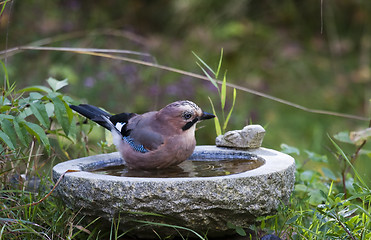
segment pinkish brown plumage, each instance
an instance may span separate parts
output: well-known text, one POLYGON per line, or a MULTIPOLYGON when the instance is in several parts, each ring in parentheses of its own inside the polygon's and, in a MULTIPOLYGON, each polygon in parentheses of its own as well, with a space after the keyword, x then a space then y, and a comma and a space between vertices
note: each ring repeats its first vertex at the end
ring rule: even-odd
POLYGON ((202 111, 195 103, 186 100, 172 103, 158 111, 148 112, 140 115, 131 113, 122 113, 113 116, 98 108, 87 104, 80 104, 79 106, 71 105, 70 107, 84 116, 96 122, 111 131, 115 145, 129 167, 137 169, 158 169, 176 165, 187 159, 193 152, 196 144, 195 135, 195 127, 197 122, 215 117, 214 115, 202 111))

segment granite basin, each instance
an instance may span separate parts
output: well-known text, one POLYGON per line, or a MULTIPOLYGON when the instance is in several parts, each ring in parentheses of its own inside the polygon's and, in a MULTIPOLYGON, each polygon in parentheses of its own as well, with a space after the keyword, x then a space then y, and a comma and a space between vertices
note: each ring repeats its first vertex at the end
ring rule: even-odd
POLYGON ((201 234, 206 233, 208 237, 228 235, 236 232, 228 226, 248 226, 256 222, 258 217, 274 214, 281 203, 287 204, 294 186, 295 178, 295 160, 290 156, 277 151, 265 148, 242 150, 212 146, 197 146, 189 160, 214 161, 228 159, 250 159, 264 162, 260 167, 244 172, 222 176, 200 177, 127 177, 98 174, 89 171, 104 167, 125 164, 119 153, 104 154, 67 161, 56 165, 53 169, 53 178, 55 182, 66 170, 78 170, 78 172, 67 173, 56 189, 57 193, 69 207, 84 214, 95 217, 99 216, 108 221, 120 218, 120 228, 125 231, 130 229, 130 233, 140 237, 157 238, 157 234, 164 236, 178 234, 179 229, 152 224, 147 224, 143 221, 161 223, 185 227, 193 230, 201 234))

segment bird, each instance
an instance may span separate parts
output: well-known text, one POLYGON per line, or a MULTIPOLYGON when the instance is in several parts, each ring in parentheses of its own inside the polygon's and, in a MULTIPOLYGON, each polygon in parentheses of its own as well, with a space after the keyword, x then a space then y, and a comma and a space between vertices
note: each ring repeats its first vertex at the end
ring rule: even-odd
POLYGON ((70 108, 107 129, 111 132, 114 144, 124 160, 129 169, 140 169, 144 170, 161 169, 177 165, 189 158, 196 146, 195 132, 197 123, 203 120, 211 119, 216 116, 204 111, 192 101, 186 100, 181 100, 169 104, 158 111, 152 111, 141 114, 131 113, 121 113, 112 115, 98 107, 88 104, 70 105, 70 108))

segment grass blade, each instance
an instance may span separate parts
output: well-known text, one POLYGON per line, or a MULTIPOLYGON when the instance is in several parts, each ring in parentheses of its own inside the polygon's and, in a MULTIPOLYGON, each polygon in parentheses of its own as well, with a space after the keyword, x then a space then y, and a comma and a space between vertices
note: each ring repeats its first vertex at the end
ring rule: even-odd
POLYGON ((219 87, 217 83, 214 79, 215 78, 212 78, 206 70, 198 63, 197 64, 201 69, 210 81, 218 90, 218 92, 220 92, 219 87))
MULTIPOLYGON (((3 61, 0 60, 0 64, 1 64, 4 71, 5 78, 4 87, 7 87, 8 91, 10 89, 10 85, 9 81, 8 72, 6 67, 3 61)), ((4 4, 1 11, 0 15, 1 15, 4 9, 5 5, 6 4, 4 4)))
POLYGON ((168 227, 178 229, 185 230, 190 232, 194 234, 199 238, 202 240, 207 240, 195 231, 191 229, 185 227, 174 225, 162 223, 151 222, 149 221, 136 220, 135 222, 143 223, 145 224, 159 226, 168 227))
POLYGON ((369 190, 370 190, 367 185, 359 174, 358 172, 350 161, 349 159, 343 151, 335 142, 330 136, 328 136, 330 140, 335 147, 339 152, 341 155, 347 162, 353 170, 356 176, 363 185, 363 186, 369 190))
POLYGON ((222 110, 224 110, 226 99, 226 74, 225 72, 223 79, 221 90, 220 96, 221 100, 221 106, 222 110))
POLYGON ((236 90, 234 87, 233 94, 233 101, 232 106, 228 114, 226 119, 225 120, 223 127, 223 131, 225 131, 226 128, 230 118, 235 105, 236 97, 236 90))
POLYGON ((218 65, 217 70, 215 74, 215 78, 218 79, 218 78, 220 71, 222 63, 223 55, 223 47, 221 50, 221 53, 218 65))
POLYGON ((211 72, 215 75, 213 76, 216 76, 216 74, 212 69, 212 68, 205 63, 196 53, 192 51, 193 54, 202 64, 203 65, 211 72))
MULTIPOLYGON (((91 225, 95 223, 95 222, 101 218, 102 217, 98 217, 96 218, 85 226, 84 229, 86 229, 91 225)), ((77 229, 79 230, 75 233, 74 234, 71 238, 72 239, 73 239, 84 230, 80 228, 77 229)))
POLYGON ((211 104, 213 113, 216 117, 214 118, 215 128, 217 136, 222 135, 222 133, 219 120, 216 114, 214 106, 210 97, 208 97, 209 100, 211 104))

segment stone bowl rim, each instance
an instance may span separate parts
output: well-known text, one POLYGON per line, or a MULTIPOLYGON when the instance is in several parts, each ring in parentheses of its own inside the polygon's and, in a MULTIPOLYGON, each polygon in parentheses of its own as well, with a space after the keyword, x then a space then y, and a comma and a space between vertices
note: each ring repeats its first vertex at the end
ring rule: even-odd
POLYGON ((112 161, 112 165, 116 165, 124 163, 119 153, 117 152, 96 155, 75 159, 60 163, 53 167, 53 174, 61 175, 68 170, 78 170, 78 172, 73 172, 67 173, 64 177, 92 179, 103 181, 128 182, 132 181, 151 182, 178 182, 201 181, 209 180, 213 181, 251 177, 271 174, 276 172, 280 172, 285 170, 295 163, 294 158, 286 154, 271 149, 263 148, 243 150, 217 147, 214 145, 200 145, 195 147, 195 152, 200 151, 220 151, 224 153, 228 153, 228 151, 242 151, 248 154, 256 155, 266 161, 263 165, 255 169, 240 173, 221 176, 201 177, 178 177, 160 178, 138 177, 130 177, 116 176, 92 173, 84 170, 87 166, 99 162, 112 161))

